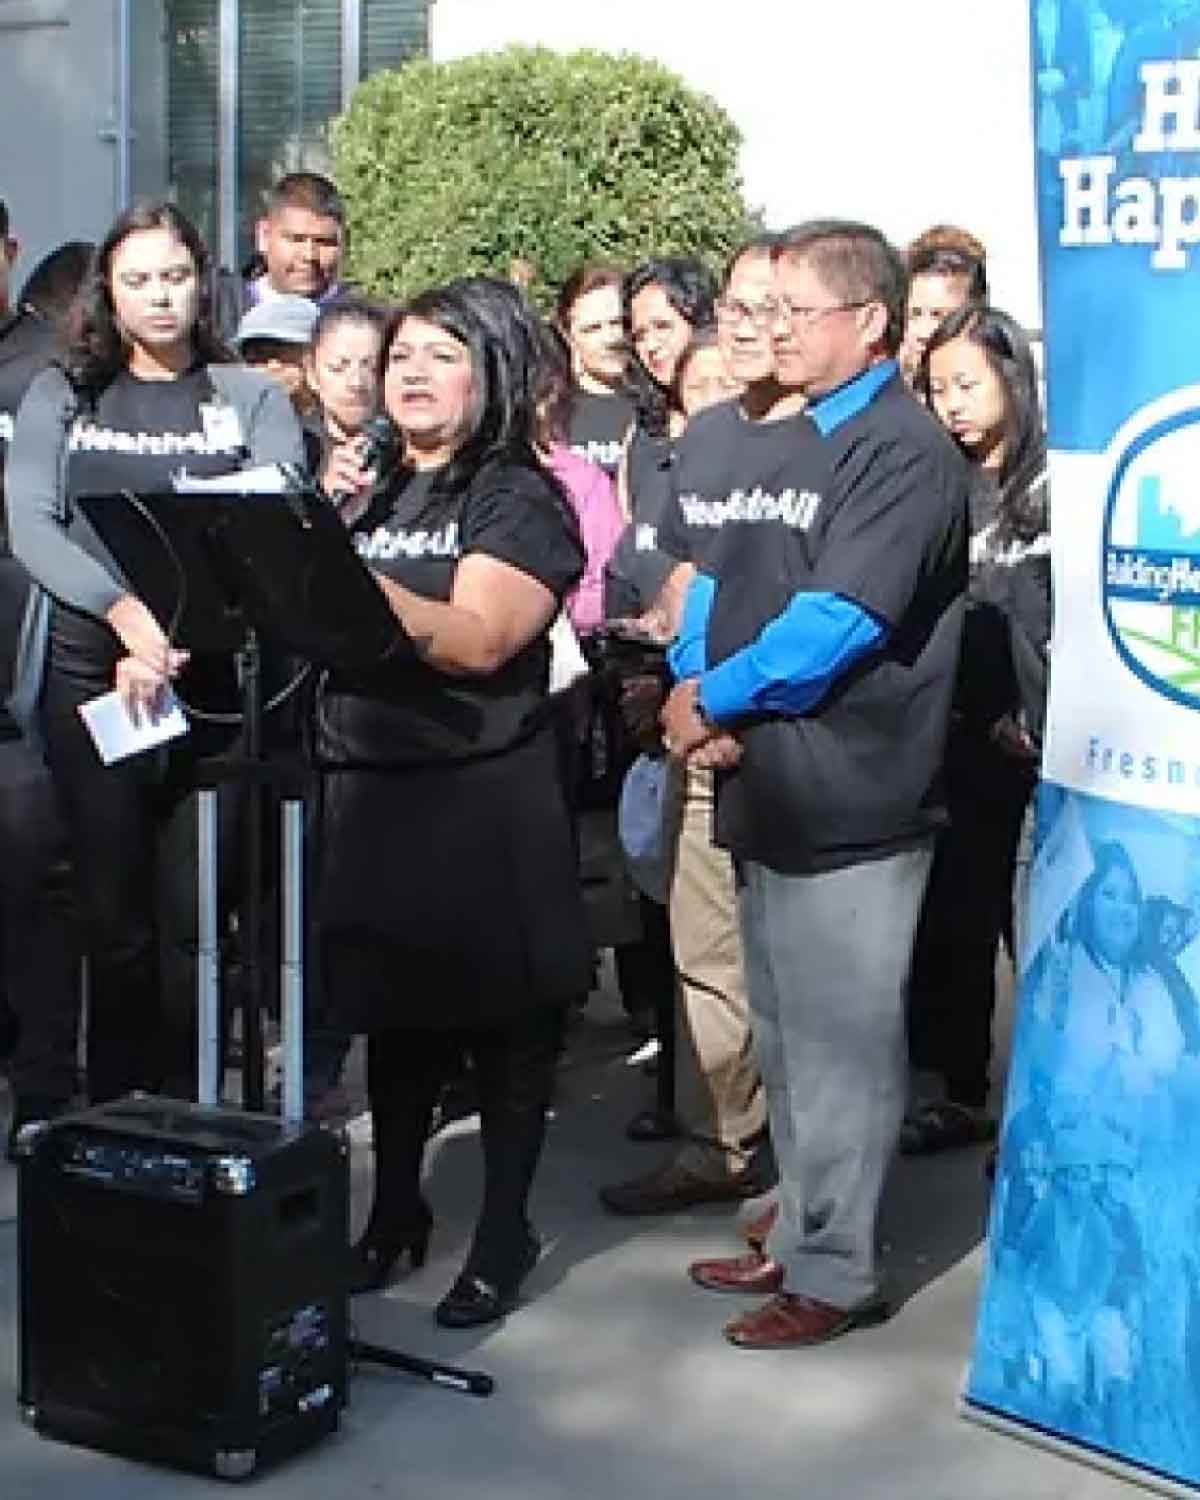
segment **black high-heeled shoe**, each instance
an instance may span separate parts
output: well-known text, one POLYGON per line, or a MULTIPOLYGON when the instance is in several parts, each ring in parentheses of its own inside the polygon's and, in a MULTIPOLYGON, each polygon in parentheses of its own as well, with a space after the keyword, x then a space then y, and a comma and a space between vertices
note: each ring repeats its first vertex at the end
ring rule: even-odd
POLYGON ((348 1276, 348 1292, 354 1295, 380 1290, 391 1280, 401 1257, 407 1253, 411 1270, 419 1269, 425 1263, 433 1220, 427 1219, 405 1228, 376 1229, 369 1225, 362 1237, 350 1248, 350 1266, 348 1276))
POLYGON ((514 1272, 502 1280, 493 1280, 474 1270, 470 1260, 435 1310, 435 1321, 443 1327, 460 1328, 478 1326, 499 1320, 515 1307, 523 1281, 537 1263, 541 1252, 541 1242, 530 1229, 514 1272))

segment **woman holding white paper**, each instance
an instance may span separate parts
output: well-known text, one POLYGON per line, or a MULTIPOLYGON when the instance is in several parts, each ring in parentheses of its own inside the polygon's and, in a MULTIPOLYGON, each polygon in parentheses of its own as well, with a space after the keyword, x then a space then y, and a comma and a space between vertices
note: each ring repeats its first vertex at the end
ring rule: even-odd
POLYGON ((80 717, 81 706, 117 687, 132 718, 161 709, 174 679, 189 702, 208 703, 227 686, 224 664, 187 658, 127 583, 75 500, 87 494, 115 496, 165 490, 180 471, 211 478, 264 463, 304 463, 300 428, 286 395, 270 378, 236 367, 214 334, 210 316, 207 250, 193 226, 170 203, 139 204, 118 218, 99 247, 76 307, 67 354, 33 383, 17 417, 7 485, 13 549, 48 599, 44 651, 27 655, 16 695, 33 705, 65 813, 90 965, 88 1084, 94 1103, 142 1086, 189 1094, 194 1085, 195 862, 191 854, 196 822, 192 800, 197 759, 231 748, 234 728, 195 722, 184 739, 104 767, 80 717))

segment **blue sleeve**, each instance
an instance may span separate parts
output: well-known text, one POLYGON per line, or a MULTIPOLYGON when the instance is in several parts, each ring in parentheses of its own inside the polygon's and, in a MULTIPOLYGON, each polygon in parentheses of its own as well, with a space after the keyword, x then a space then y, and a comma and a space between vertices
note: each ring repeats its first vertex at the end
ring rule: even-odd
POLYGON ((701 676, 699 698, 706 713, 718 723, 756 712, 804 713, 826 695, 833 682, 861 657, 884 642, 887 632, 877 619, 852 600, 838 593, 798 593, 783 613, 769 622, 752 642, 701 676))
POLYGON ((689 586, 685 599, 679 632, 674 643, 667 651, 667 662, 676 681, 701 675, 706 669, 706 639, 709 619, 716 593, 716 580, 709 575, 697 573, 689 586))

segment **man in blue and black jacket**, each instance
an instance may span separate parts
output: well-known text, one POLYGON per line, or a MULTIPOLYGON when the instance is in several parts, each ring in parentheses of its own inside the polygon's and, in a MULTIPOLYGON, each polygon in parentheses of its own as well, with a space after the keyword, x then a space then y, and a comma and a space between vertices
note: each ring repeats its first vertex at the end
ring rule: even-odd
POLYGON ((805 393, 807 418, 738 446, 676 505, 693 568, 672 660, 678 681, 662 716, 668 752, 719 769, 715 834, 738 864, 740 917, 752 1022, 780 1175, 777 1215, 763 1249, 733 1260, 696 1263, 690 1274, 705 1287, 772 1294, 768 1302, 727 1324, 726 1337, 742 1347, 772 1348, 820 1343, 886 1313, 873 1246, 879 1197, 901 1123, 906 1085, 905 992, 914 931, 944 809, 939 776, 957 661, 967 569, 967 472, 951 440, 907 391, 895 365, 906 292, 903 263, 877 230, 844 221, 821 221, 790 231, 776 248, 776 365, 780 383, 805 393))

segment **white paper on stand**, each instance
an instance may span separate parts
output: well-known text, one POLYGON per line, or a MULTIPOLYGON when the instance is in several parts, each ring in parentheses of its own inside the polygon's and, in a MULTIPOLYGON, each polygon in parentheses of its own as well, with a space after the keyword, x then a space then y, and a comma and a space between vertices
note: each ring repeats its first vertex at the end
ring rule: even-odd
POLYGON ((121 698, 115 690, 81 704, 78 710, 104 764, 109 765, 186 734, 189 729, 189 723, 173 690, 167 688, 162 697, 160 710, 151 718, 147 712, 135 723, 131 718, 121 698))
POLYGON ((250 494, 285 494, 290 486, 289 475, 278 463, 243 470, 211 478, 201 478, 190 475, 184 469, 172 478, 172 487, 176 493, 193 495, 250 494))

